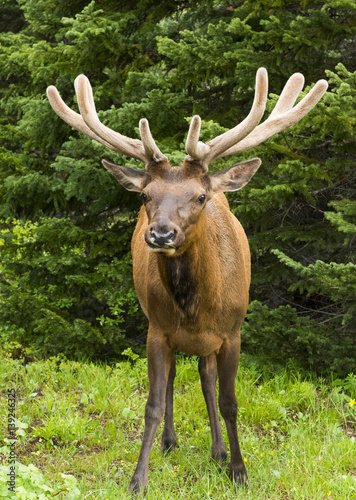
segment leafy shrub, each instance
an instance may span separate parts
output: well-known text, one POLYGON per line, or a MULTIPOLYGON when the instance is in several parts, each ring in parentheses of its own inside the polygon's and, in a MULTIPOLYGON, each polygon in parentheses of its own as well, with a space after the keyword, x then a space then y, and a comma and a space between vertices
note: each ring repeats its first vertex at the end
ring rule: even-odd
MULTIPOLYGON (((46 478, 37 467, 32 464, 26 465, 17 462, 16 467, 16 485, 15 489, 16 493, 12 493, 8 488, 8 475, 9 469, 7 465, 0 465, 0 497, 12 500, 44 500, 49 499, 63 492, 64 496, 60 496, 57 498, 65 498, 69 500, 75 500, 80 498, 80 491, 77 486, 78 484, 75 476, 60 473, 54 484, 46 478)), ((2 452, 7 451, 3 447, 2 452)))
POLYGON ((343 336, 339 317, 325 325, 312 318, 298 314, 297 310, 289 305, 285 306, 280 306, 272 310, 258 301, 254 301, 250 304, 247 316, 242 328, 242 350, 249 353, 262 355, 263 359, 283 364, 292 359, 305 368, 320 372, 334 372, 345 376, 354 370, 356 359, 354 344, 354 337, 351 333, 347 336, 343 336))

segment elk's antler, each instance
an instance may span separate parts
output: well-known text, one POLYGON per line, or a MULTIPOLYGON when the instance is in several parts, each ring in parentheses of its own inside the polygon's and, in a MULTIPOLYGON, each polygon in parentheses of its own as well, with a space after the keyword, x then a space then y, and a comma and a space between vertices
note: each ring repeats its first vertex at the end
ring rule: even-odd
POLYGON ((268 81, 267 72, 263 67, 257 71, 256 80, 255 99, 250 113, 246 119, 230 130, 218 136, 205 144, 199 140, 200 125, 201 121, 199 116, 194 116, 191 123, 186 142, 187 160, 198 160, 205 171, 213 160, 240 152, 258 145, 274 135, 293 125, 303 118, 319 101, 327 89, 328 83, 324 80, 319 80, 310 92, 293 108, 295 102, 304 84, 304 78, 302 74, 296 73, 291 76, 285 86, 276 105, 268 119, 258 126, 264 112, 267 96, 268 81))
POLYGON ((64 103, 55 87, 51 86, 47 88, 47 96, 54 111, 68 124, 99 142, 112 150, 143 161, 146 165, 151 161, 161 161, 167 158, 161 152, 153 140, 148 123, 147 119, 141 119, 139 125, 141 140, 130 138, 112 130, 100 122, 95 107, 91 85, 87 77, 83 75, 79 75, 74 82, 80 114, 73 111, 64 103))
MULTIPOLYGON (((326 80, 319 80, 310 92, 294 107, 293 106, 304 84, 304 76, 297 72, 289 78, 273 111, 266 121, 258 125, 264 113, 266 104, 268 87, 267 69, 261 68, 257 71, 256 80, 255 98, 250 112, 246 119, 230 130, 218 136, 206 143, 199 141, 201 118, 196 114, 192 119, 186 142, 187 160, 199 160, 203 170, 207 171, 209 164, 216 159, 234 154, 256 146, 276 134, 295 124, 305 116, 317 103, 325 92, 328 86, 326 80)), ((65 104, 54 86, 48 87, 47 94, 53 110, 68 124, 99 142, 112 150, 143 161, 146 166, 153 161, 158 162, 166 159, 153 140, 147 119, 140 119, 139 126, 141 140, 129 138, 107 127, 100 122, 95 107, 92 89, 88 79, 83 75, 79 75, 75 81, 75 87, 80 114, 73 111, 65 104)))

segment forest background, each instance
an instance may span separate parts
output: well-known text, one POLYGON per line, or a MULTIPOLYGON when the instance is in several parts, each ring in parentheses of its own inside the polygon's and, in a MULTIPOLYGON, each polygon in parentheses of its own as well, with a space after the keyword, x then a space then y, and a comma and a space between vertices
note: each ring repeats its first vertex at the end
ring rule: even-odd
POLYGON ((0 333, 2 346, 9 355, 28 359, 62 354, 73 359, 117 359, 128 346, 137 352, 143 351, 147 322, 141 311, 133 288, 130 243, 140 202, 139 196, 125 191, 101 166, 102 158, 141 169, 143 165, 112 152, 70 128, 54 114, 45 95, 47 85, 56 85, 67 104, 76 110, 73 81, 82 72, 91 80, 100 119, 108 126, 128 136, 138 137, 138 119, 146 117, 160 149, 177 165, 185 157, 184 142, 191 117, 198 113, 202 118, 202 140, 208 140, 239 122, 247 115, 252 103, 256 70, 266 66, 270 77, 267 117, 291 73, 304 73, 307 91, 319 78, 327 78, 330 87, 321 102, 299 124, 240 156, 217 161, 212 168, 220 169, 256 155, 262 159, 262 166, 247 187, 228 196, 233 213, 239 218, 249 237, 252 256, 251 302, 242 334, 243 350, 270 361, 294 362, 320 373, 330 370, 345 377, 356 365, 356 267, 355 263, 356 219, 356 6, 354 0, 304 1, 260 0, 247 2, 178 0, 153 1, 81 0, 3 0, 0 5, 0 333))

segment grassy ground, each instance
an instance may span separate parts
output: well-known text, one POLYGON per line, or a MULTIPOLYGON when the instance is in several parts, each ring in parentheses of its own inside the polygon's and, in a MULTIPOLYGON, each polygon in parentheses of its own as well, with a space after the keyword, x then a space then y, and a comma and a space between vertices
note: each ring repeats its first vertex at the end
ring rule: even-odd
MULTIPOLYGON (((199 382, 196 359, 179 358, 175 388, 175 423, 180 447, 167 457, 161 455, 157 438, 151 455, 147 499, 297 499, 356 500, 356 377, 351 376, 345 381, 326 382, 316 378, 301 376, 296 369, 279 370, 271 375, 263 374, 248 358, 243 358, 239 370, 236 388, 239 406, 240 441, 249 476, 250 488, 235 491, 224 471, 220 471, 210 457, 211 440, 207 414, 199 382)), ((36 362, 24 366, 18 361, 0 358, 1 421, 0 436, 7 436, 7 388, 16 387, 16 409, 18 441, 16 447, 17 461, 24 465, 18 469, 17 486, 21 486, 15 498, 119 499, 123 499, 138 458, 143 428, 143 418, 148 386, 145 360, 140 359, 107 366, 54 359, 36 362)), ((9 447, 6 438, 0 441, 1 472, 0 477, 0 497, 11 498, 5 484, 9 447)))

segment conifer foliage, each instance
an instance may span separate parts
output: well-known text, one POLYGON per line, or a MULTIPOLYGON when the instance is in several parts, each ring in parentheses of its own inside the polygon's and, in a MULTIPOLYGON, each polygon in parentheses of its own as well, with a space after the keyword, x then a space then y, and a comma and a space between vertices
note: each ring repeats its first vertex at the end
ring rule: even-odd
POLYGON ((356 6, 353 0, 328 1, 278 2, 274 0, 235 2, 222 0, 190 1, 36 0, 4 0, 0 7, 0 333, 3 345, 14 355, 52 355, 61 352, 70 357, 116 358, 127 346, 144 341, 146 324, 135 295, 131 275, 130 243, 140 199, 122 188, 101 166, 101 158, 141 168, 141 164, 112 152, 70 128, 54 114, 44 94, 48 85, 56 85, 65 101, 76 110, 73 83, 77 75, 84 72, 91 81, 100 118, 108 126, 128 136, 137 137, 139 118, 146 117, 160 149, 177 165, 184 156, 184 141, 192 114, 202 115, 202 140, 206 141, 245 118, 252 103, 256 70, 262 65, 269 71, 270 91, 267 111, 271 111, 286 80, 294 72, 304 73, 307 88, 320 78, 329 80, 329 89, 321 102, 298 124, 245 154, 216 162, 211 168, 223 168, 243 159, 259 155, 263 164, 254 178, 241 192, 228 194, 231 207, 244 226, 249 237, 253 261, 251 303, 243 332, 243 350, 281 361, 293 359, 307 367, 347 374, 356 364, 356 168, 356 6))

